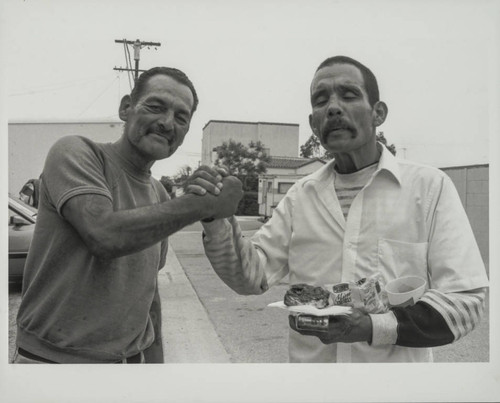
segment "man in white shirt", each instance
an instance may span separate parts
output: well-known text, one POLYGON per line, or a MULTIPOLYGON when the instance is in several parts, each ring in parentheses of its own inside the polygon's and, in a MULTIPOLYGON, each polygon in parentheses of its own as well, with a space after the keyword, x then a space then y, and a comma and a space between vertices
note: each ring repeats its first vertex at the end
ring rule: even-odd
MULTIPOLYGON (((326 60, 318 67, 311 85, 311 103, 310 126, 324 148, 333 153, 335 158, 319 170, 297 182, 276 208, 271 219, 250 239, 244 239, 235 217, 204 222, 204 244, 206 253, 215 271, 226 284, 240 294, 261 294, 289 274, 290 284, 302 283, 318 285, 351 282, 380 272, 384 282, 406 275, 417 275, 427 279, 427 289, 419 301, 412 306, 394 307, 385 313, 369 314, 354 308, 351 315, 330 317, 328 332, 298 330, 290 319, 289 362, 432 362, 432 347, 452 343, 470 332, 477 324, 482 316, 488 280, 482 259, 460 199, 450 179, 441 170, 395 158, 376 138, 376 128, 386 121, 388 110, 386 104, 380 100, 376 78, 368 68, 355 60, 344 56, 336 56, 326 60)), ((207 168, 202 168, 203 175, 207 175, 207 168)))

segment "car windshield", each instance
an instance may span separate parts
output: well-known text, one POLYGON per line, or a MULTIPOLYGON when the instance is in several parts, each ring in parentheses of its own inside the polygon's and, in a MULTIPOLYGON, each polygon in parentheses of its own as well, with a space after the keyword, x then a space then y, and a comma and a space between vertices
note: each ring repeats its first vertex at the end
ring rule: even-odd
POLYGON ((37 215, 37 209, 25 203, 21 200, 18 198, 14 196, 9 194, 9 207, 10 207, 19 213, 35 219, 37 215))

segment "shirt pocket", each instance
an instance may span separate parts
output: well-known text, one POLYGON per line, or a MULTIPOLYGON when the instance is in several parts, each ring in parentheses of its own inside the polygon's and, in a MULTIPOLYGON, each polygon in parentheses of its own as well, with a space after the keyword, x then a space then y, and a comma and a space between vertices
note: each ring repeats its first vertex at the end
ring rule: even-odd
POLYGON ((408 275, 416 275, 428 280, 427 259, 428 242, 416 243, 404 242, 400 241, 380 238, 378 241, 378 269, 384 277, 388 280, 408 275))

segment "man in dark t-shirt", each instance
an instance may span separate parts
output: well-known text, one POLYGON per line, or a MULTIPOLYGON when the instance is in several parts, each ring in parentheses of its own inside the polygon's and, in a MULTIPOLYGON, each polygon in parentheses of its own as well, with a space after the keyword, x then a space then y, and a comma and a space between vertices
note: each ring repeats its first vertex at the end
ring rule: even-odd
POLYGON ((18 314, 17 348, 14 363, 127 363, 164 362, 161 340, 161 314, 156 275, 164 264, 167 251, 167 237, 185 226, 200 220, 227 217, 234 213, 242 194, 240 181, 233 177, 222 179, 218 174, 194 177, 185 195, 171 200, 161 183, 152 177, 150 170, 155 161, 170 157, 183 142, 198 102, 194 86, 185 74, 174 68, 158 67, 141 74, 131 94, 122 98, 118 114, 125 123, 123 135, 115 143, 101 144, 79 136, 68 136, 57 141, 49 152, 45 163, 40 191, 38 219, 24 274, 22 300, 18 314))

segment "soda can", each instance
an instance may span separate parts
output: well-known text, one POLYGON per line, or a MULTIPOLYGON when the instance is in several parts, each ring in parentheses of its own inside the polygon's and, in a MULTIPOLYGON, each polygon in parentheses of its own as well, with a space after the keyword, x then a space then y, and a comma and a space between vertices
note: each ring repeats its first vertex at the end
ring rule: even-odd
POLYGON ((301 330, 324 331, 328 331, 329 317, 327 316, 314 316, 308 315, 300 314, 295 317, 296 325, 297 329, 301 330))

